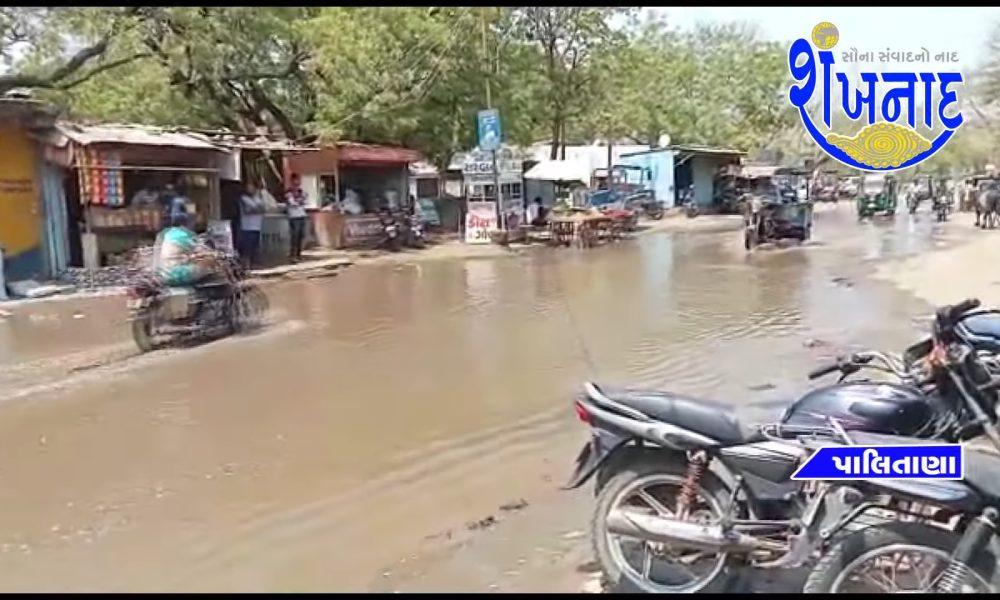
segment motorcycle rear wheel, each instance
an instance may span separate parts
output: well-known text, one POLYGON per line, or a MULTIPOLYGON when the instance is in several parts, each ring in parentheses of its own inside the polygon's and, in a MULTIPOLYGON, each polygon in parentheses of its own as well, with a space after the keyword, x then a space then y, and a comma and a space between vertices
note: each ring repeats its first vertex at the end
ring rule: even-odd
MULTIPOLYGON (((607 517, 611 510, 638 498, 646 507, 655 508, 645 499, 654 494, 651 490, 658 490, 655 500, 659 500, 662 507, 674 508, 676 497, 684 477, 686 465, 682 455, 673 460, 668 455, 640 456, 619 467, 600 489, 591 522, 591 537, 594 551, 607 583, 612 591, 656 593, 705 593, 727 591, 738 577, 733 561, 726 552, 713 554, 689 549, 683 556, 694 561, 681 569, 691 574, 696 564, 703 566, 703 574, 681 583, 656 581, 669 575, 670 565, 678 562, 667 559, 651 557, 653 552, 663 553, 665 548, 654 548, 651 543, 618 536, 607 530, 607 517), (641 559, 636 562, 634 552, 626 553, 623 541, 637 545, 641 551, 641 559), (664 500, 664 488, 672 490, 672 499, 664 500)), ((716 523, 728 505, 729 492, 723 483, 710 472, 706 472, 702 479, 694 514, 697 519, 716 523)), ((668 549, 670 554, 682 554, 681 549, 668 549)))
MULTIPOLYGON (((811 571, 803 588, 802 593, 863 593, 861 577, 865 577, 881 590, 869 589, 868 593, 902 592, 931 593, 928 589, 948 563, 952 552, 961 538, 960 534, 922 523, 895 522, 882 526, 868 527, 845 536, 826 551, 811 571), (900 589, 896 579, 897 575, 907 575, 903 561, 905 557, 907 562, 906 568, 918 575, 917 589, 900 589), (892 566, 890 577, 881 572, 877 578, 871 574, 879 571, 877 561, 881 558, 891 558, 892 566), (934 561, 923 575, 917 573, 924 560, 929 558, 934 561), (922 558, 914 561, 914 555, 922 558)), ((970 567, 975 576, 971 583, 981 591, 1000 591, 1000 574, 995 572, 996 557, 988 550, 979 555, 970 567)))

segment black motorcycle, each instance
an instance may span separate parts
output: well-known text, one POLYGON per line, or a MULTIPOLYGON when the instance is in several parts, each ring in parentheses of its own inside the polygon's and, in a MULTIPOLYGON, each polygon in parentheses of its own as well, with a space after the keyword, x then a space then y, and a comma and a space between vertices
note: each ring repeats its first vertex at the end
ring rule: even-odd
POLYGON ((969 301, 937 311, 932 338, 910 348, 904 361, 878 352, 857 353, 811 372, 810 379, 839 371, 841 382, 811 391, 790 406, 779 423, 754 429, 742 424, 731 409, 708 401, 665 392, 613 389, 589 383, 575 405, 578 417, 592 428, 593 438, 582 450, 567 488, 577 488, 596 475, 597 497, 591 532, 597 559, 611 584, 628 583, 646 592, 724 591, 740 565, 770 568, 801 566, 829 541, 830 531, 845 533, 874 521, 856 518, 846 530, 841 524, 843 498, 829 496, 828 488, 789 479, 809 451, 800 441, 801 436, 836 437, 853 430, 949 441, 972 438, 986 431, 1000 448, 994 424, 996 393, 985 394, 974 386, 991 377, 975 351, 941 357, 943 347, 958 340, 953 331, 963 315, 978 306, 978 301, 969 301), (867 367, 893 374, 900 383, 843 380, 867 367))
POLYGON ((406 245, 413 248, 420 249, 424 248, 426 245, 424 230, 424 225, 418 215, 414 214, 409 217, 409 222, 406 233, 406 245))
POLYGON ((403 243, 403 234, 399 222, 391 212, 383 210, 380 214, 380 220, 382 224, 384 237, 382 243, 382 247, 392 252, 398 252, 402 249, 403 243))
POLYGON ((223 271, 208 279, 188 287, 168 287, 154 274, 147 270, 136 276, 126 290, 133 339, 142 352, 151 352, 179 339, 201 337, 218 337, 240 332, 260 325, 267 308, 266 295, 256 286, 246 281, 244 270, 235 256, 219 254, 219 262, 223 271))
MULTIPOLYGON (((996 534, 1000 521, 1000 455, 966 446, 964 453, 964 477, 961 481, 873 479, 825 484, 852 498, 840 521, 844 524, 877 512, 882 515, 881 522, 840 536, 841 527, 835 526, 826 536, 832 541, 826 545, 804 584, 803 593, 1000 593, 1000 537, 996 534)), ((926 443, 922 439, 854 432, 847 434, 852 445, 897 445, 926 443)), ((997 390, 1000 384, 995 381, 979 387, 981 391, 997 390)))

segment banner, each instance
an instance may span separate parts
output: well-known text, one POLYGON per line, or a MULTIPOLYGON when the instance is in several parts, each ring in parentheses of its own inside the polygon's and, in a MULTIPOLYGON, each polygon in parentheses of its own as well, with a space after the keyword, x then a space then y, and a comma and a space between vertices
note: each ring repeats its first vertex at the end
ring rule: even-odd
POLYGON ((490 243, 490 232, 498 228, 496 202, 475 202, 469 201, 465 222, 465 242, 472 244, 483 244, 490 243))

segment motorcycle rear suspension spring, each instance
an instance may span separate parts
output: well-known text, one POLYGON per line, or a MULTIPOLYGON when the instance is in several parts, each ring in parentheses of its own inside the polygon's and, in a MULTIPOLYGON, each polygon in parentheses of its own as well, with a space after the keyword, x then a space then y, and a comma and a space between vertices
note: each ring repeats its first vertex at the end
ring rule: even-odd
POLYGON ((685 475, 681 487, 677 502, 678 506, 678 512, 684 515, 695 500, 699 492, 701 479, 708 467, 708 462, 703 452, 699 452, 692 455, 689 459, 685 475))
POLYGON ((938 579, 935 592, 940 593, 958 593, 962 591, 962 587, 965 582, 971 580, 972 571, 967 565, 960 561, 955 560, 951 560, 948 566, 941 574, 938 579))

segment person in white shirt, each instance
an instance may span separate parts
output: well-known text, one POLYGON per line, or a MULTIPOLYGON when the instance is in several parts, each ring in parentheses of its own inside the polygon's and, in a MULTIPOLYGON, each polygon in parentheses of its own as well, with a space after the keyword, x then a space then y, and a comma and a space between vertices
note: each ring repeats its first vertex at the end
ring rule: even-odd
POLYGON ((301 181, 298 173, 292 173, 290 180, 290 186, 286 191, 285 198, 289 220, 291 240, 291 248, 290 257, 293 262, 297 262, 301 257, 305 229, 307 196, 301 186, 301 181))
POLYGON ((252 182, 246 182, 245 190, 240 199, 240 225, 239 248, 240 259, 247 268, 257 262, 257 257, 265 208, 263 200, 260 195, 258 186, 252 182))

